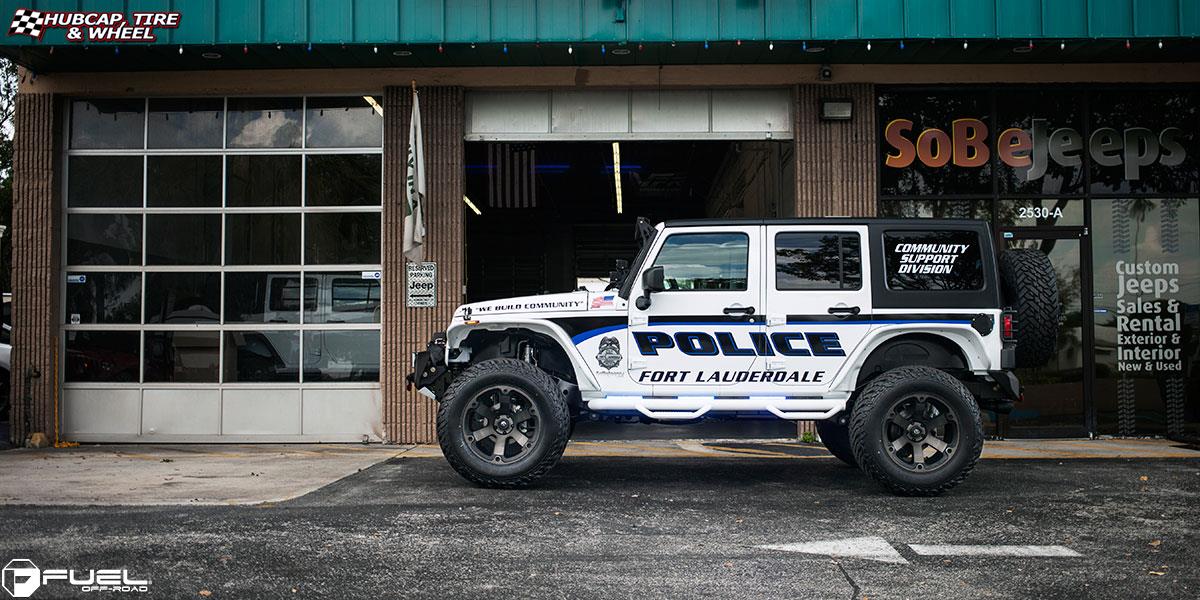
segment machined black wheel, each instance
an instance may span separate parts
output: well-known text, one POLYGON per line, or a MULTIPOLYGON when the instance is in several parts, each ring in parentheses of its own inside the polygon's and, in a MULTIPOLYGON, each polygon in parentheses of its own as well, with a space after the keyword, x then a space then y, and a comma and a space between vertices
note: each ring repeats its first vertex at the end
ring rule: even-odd
POLYGON ((481 486, 511 488, 529 486, 551 469, 560 458, 570 437, 571 423, 567 403, 555 379, 544 371, 525 361, 503 358, 477 363, 456 376, 439 403, 437 423, 438 439, 446 460, 463 477, 481 486))
POLYGON ((961 483, 975 465, 982 450, 983 436, 981 418, 976 400, 962 383, 944 371, 928 367, 912 366, 893 369, 875 378, 862 390, 852 410, 849 433, 855 459, 864 472, 899 495, 937 495, 961 483))
POLYGON ((517 388, 505 385, 493 385, 483 389, 469 402, 463 414, 464 422, 461 430, 466 445, 475 455, 477 459, 488 460, 496 464, 510 464, 520 461, 534 446, 539 434, 537 409, 529 398, 517 388))
POLYGON ((958 447, 959 438, 956 414, 940 396, 925 392, 915 392, 896 398, 888 409, 888 419, 882 423, 882 438, 888 450, 887 456, 901 468, 912 471, 933 471, 948 466, 950 458, 958 447))

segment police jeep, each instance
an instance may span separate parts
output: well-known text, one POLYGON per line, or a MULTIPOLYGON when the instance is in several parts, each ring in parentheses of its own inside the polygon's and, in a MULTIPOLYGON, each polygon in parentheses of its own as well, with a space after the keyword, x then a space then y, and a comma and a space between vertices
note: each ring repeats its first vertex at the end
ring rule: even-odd
POLYGON ((1033 249, 995 253, 987 223, 981 221, 824 218, 808 220, 695 220, 637 224, 640 251, 631 264, 620 260, 607 289, 478 302, 458 307, 446 332, 436 334, 425 351, 414 354, 410 384, 438 402, 437 433, 445 458, 465 479, 487 487, 522 487, 534 483, 559 461, 576 422, 587 419, 687 423, 706 418, 772 418, 816 421, 819 437, 831 453, 901 495, 936 495, 962 482, 980 457, 983 440, 981 410, 1008 413, 1021 392, 1012 368, 1042 365, 1053 354, 1061 309, 1055 274, 1045 255, 1033 249))

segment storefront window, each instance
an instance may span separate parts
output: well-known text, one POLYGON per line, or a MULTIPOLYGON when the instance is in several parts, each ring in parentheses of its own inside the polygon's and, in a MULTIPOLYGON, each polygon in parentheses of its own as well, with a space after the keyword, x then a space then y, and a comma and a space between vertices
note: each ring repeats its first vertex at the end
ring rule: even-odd
POLYGON ((301 148, 302 98, 229 98, 226 125, 227 148, 301 148))
POLYGON ((330 148, 339 147, 356 148, 379 147, 382 143, 382 109, 381 98, 373 96, 353 96, 349 97, 310 97, 307 102, 306 127, 306 143, 308 147, 317 148, 323 147, 330 148))
POLYGON ((1029 198, 1020 199, 1000 199, 996 205, 996 223, 1002 227, 1044 227, 1067 226, 1081 227, 1085 225, 1085 200, 1066 198, 1051 198, 1047 199, 1029 198))
POLYGON ((148 207, 220 207, 221 200, 222 158, 216 155, 176 155, 174 156, 150 156, 147 160, 146 195, 148 207))
POLYGON ((71 102, 70 148, 75 149, 134 149, 143 147, 145 126, 145 99, 93 99, 91 100, 76 100, 71 102))
POLYGON ((67 351, 67 382, 222 383, 379 381, 380 298, 382 183, 382 108, 374 95, 331 98, 241 98, 82 100, 71 102, 71 143, 67 155, 64 345, 67 351))
POLYGON ((101 207, 141 207, 143 191, 143 156, 102 156, 71 156, 68 161, 67 175, 68 181, 68 207, 76 208, 101 207))
POLYGON ((1200 260, 1200 199, 1100 199, 1094 204, 1093 221, 1096 233, 1093 245, 1095 315, 1096 401, 1101 432, 1127 435, 1153 433, 1180 434, 1200 420, 1200 260))
POLYGON ((301 205, 302 160, 300 156, 292 155, 229 155, 226 159, 226 202, 229 207, 295 206, 301 205))
POLYGON ((1090 96, 1091 124, 1088 147, 1091 160, 1091 191, 1095 193, 1122 194, 1194 194, 1200 191, 1200 91, 1151 90, 1135 93, 1123 90, 1099 90, 1090 96))
POLYGON ((1084 158, 1087 150, 1081 108, 1076 92, 1045 91, 1028 89, 998 91, 996 95, 997 124, 989 137, 995 149, 998 187, 1001 194, 1032 194, 1037 195, 1082 194, 1084 182, 1084 158))
POLYGON ((204 99, 150 99, 149 104, 147 143, 148 147, 158 149, 189 148, 220 148, 222 144, 222 133, 224 105, 223 98, 206 98, 204 99))
POLYGON ((884 94, 879 96, 879 122, 883 127, 880 159, 885 165, 881 174, 882 194, 890 196, 912 196, 932 194, 966 195, 992 193, 992 168, 983 141, 987 139, 991 127, 990 104, 986 95, 960 92, 916 92, 901 94, 884 94))
POLYGON ((880 215, 895 217, 962 217, 991 219, 1001 248, 1028 248, 1046 253, 1057 274, 1063 312, 1058 331, 1056 356, 1044 367, 1017 370, 1026 396, 1011 415, 996 422, 1001 435, 1082 435, 1089 432, 1126 435, 1195 433, 1200 427, 1200 353, 1200 198, 1200 92, 1191 89, 1080 86, 1051 92, 1023 87, 986 87, 948 92, 900 87, 880 94, 880 215), (928 140, 924 157, 916 152, 919 138, 939 122, 951 122, 949 159, 928 140), (979 137, 959 122, 975 123, 980 112, 994 116, 995 125, 979 137), (972 147, 986 154, 996 173, 992 179, 982 165, 971 165, 972 147), (970 177, 983 177, 976 188, 964 184, 970 177), (981 197, 962 198, 967 188, 981 197))

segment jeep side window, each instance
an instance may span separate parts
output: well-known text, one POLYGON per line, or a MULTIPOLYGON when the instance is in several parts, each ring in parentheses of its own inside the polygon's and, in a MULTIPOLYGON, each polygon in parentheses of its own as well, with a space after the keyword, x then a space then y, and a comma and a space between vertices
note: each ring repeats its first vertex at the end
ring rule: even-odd
POLYGON ((862 274, 860 240, 857 233, 807 232, 781 232, 775 237, 776 290, 861 290, 862 274))
POLYGON ((747 277, 749 246, 748 236, 743 233, 690 233, 670 235, 665 241, 653 265, 663 267, 666 289, 673 291, 743 291, 747 289, 747 277))
POLYGON ((984 289, 984 278, 980 241, 977 232, 965 230, 949 230, 945 231, 913 231, 885 232, 883 236, 888 289, 895 290, 938 291, 972 291, 984 289))

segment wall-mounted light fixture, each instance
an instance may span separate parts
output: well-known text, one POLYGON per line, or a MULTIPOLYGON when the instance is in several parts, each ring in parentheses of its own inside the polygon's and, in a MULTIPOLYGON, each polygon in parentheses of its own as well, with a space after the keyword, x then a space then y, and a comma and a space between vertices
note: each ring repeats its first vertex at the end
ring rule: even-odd
POLYGON ((826 121, 847 121, 852 119, 853 113, 853 102, 849 99, 822 99, 820 102, 820 119, 826 121))

